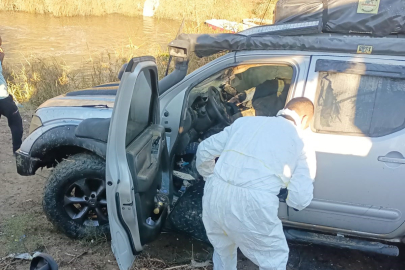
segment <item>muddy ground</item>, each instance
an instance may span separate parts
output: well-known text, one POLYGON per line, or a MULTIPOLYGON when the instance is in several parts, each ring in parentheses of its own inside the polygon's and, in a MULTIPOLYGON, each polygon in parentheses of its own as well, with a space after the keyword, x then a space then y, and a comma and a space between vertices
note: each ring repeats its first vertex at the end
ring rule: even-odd
MULTIPOLYGON (((119 269, 111 252, 108 240, 102 237, 88 240, 72 240, 55 230, 43 214, 41 205, 43 188, 49 171, 45 170, 39 171, 36 176, 28 177, 22 177, 16 173, 15 160, 11 151, 11 136, 6 120, 3 116, 0 121, 0 270, 20 269, 29 270, 29 261, 6 259, 1 259, 11 253, 18 253, 39 251, 48 253, 54 257, 62 270, 73 269, 119 269)), ((326 270, 396 270, 405 269, 405 249, 401 247, 401 257, 391 257, 367 254, 357 251, 344 250, 313 245, 306 245, 295 243, 289 243, 291 249, 288 269, 293 270, 321 269, 326 270)), ((163 233, 157 241, 146 246, 144 254, 138 258, 137 262, 133 269, 212 269, 211 265, 198 268, 198 264, 193 265, 190 261, 206 262, 211 258, 212 247, 178 234, 163 233)), ((259 269, 240 254, 239 258, 238 269, 259 269)), ((30 116, 30 111, 23 111, 25 137, 28 131, 30 116)))

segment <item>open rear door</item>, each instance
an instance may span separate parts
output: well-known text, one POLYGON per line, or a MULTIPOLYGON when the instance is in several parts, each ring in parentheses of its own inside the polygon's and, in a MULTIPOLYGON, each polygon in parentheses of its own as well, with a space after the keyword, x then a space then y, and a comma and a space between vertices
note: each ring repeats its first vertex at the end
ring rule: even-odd
POLYGON ((154 240, 160 233, 167 215, 167 206, 169 202, 170 182, 168 167, 168 156, 164 128, 159 125, 158 88, 158 78, 156 65, 154 57, 140 57, 133 59, 129 62, 121 81, 116 98, 110 126, 107 148, 106 174, 107 184, 107 202, 112 244, 112 249, 121 270, 126 270, 130 268, 137 254, 142 251, 142 246, 154 240))

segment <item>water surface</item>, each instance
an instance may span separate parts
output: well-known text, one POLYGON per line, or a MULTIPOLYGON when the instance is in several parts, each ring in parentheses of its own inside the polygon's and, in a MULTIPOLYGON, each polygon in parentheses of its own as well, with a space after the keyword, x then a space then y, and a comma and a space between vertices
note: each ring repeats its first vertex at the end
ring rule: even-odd
POLYGON ((0 12, 0 34, 3 40, 3 48, 6 54, 5 60, 13 64, 24 62, 29 56, 42 57, 62 57, 68 65, 78 65, 84 60, 101 53, 112 52, 133 49, 137 55, 152 53, 158 49, 165 49, 168 42, 174 38, 180 25, 178 21, 138 17, 130 17, 119 15, 114 15, 82 17, 56 17, 49 15, 7 12, 0 12))

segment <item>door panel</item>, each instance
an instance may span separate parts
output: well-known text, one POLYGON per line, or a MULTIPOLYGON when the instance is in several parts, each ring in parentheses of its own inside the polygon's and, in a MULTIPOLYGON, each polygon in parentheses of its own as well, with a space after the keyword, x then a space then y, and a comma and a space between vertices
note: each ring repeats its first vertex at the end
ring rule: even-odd
MULTIPOLYGON (((394 104, 387 103, 383 106, 376 100, 373 107, 368 105, 371 97, 379 98, 379 91, 388 87, 369 83, 372 79, 363 77, 354 84, 347 82, 341 82, 349 87, 357 87, 358 93, 350 104, 344 104, 354 97, 337 96, 337 100, 330 100, 340 111, 348 110, 344 115, 345 119, 337 119, 340 126, 336 125, 339 129, 344 128, 359 134, 339 134, 330 127, 331 131, 321 133, 314 130, 308 130, 307 136, 315 149, 317 156, 317 174, 314 186, 314 200, 308 208, 300 212, 290 211, 289 220, 299 222, 375 234, 387 234, 396 230, 405 221, 405 198, 402 193, 405 188, 405 165, 398 163, 384 162, 380 157, 391 157, 400 158, 405 155, 405 129, 394 131, 387 135, 367 135, 367 132, 380 132, 373 127, 373 119, 377 118, 376 123, 383 123, 380 118, 386 113, 393 111, 401 112, 402 108, 394 108, 394 104), (351 119, 356 126, 348 126, 347 119, 351 119), (370 117, 369 106, 374 112, 370 117), (364 125, 365 121, 372 122, 368 125, 364 125)), ((321 77, 315 70, 317 59, 324 59, 364 63, 364 58, 356 57, 314 57, 311 64, 305 95, 317 104, 316 92, 318 88, 318 81, 321 77)), ((367 62, 386 65, 403 66, 403 61, 368 59, 367 62)), ((335 91, 340 86, 332 81, 330 85, 325 85, 325 91, 335 91)), ((391 87, 389 91, 403 91, 396 85, 391 87)), ((389 116, 383 127, 391 123, 395 123, 389 116)), ((389 98, 391 94, 387 93, 383 99, 389 98)), ((388 81, 383 78, 383 85, 388 81)), ((334 110, 330 115, 338 113, 334 110)))
MULTIPOLYGON (((152 130, 154 128, 150 127, 143 133, 133 142, 127 147, 127 155, 128 165, 130 169, 132 175, 136 177, 133 178, 134 184, 135 192, 144 192, 148 190, 155 180, 158 169, 158 157, 152 157, 152 142, 161 136, 153 136, 152 130)), ((155 129, 159 129, 158 125, 155 129)))
POLYGON ((140 241, 142 245, 146 244, 154 240, 159 234, 164 221, 167 216, 167 209, 164 209, 159 219, 154 221, 154 225, 147 224, 146 220, 151 216, 155 207, 155 199, 157 191, 161 189, 162 175, 161 161, 162 159, 162 153, 166 150, 164 138, 165 138, 164 127, 157 125, 153 125, 146 130, 133 142, 127 148, 127 157, 129 169, 133 178, 133 185, 135 196, 135 202, 137 214, 138 224, 140 235, 140 241))
POLYGON ((164 128, 158 125, 159 119, 157 69, 153 57, 133 58, 129 63, 125 72, 122 77, 116 98, 110 126, 107 148, 106 176, 107 180, 107 203, 112 241, 112 249, 121 270, 129 270, 137 254, 143 250, 142 246, 156 238, 160 232, 167 214, 167 205, 165 204, 160 214, 153 216, 153 211, 155 207, 155 199, 160 191, 164 179, 165 183, 165 193, 159 195, 167 197, 168 166, 164 164, 168 159, 164 128), (154 216, 154 221, 147 222, 148 218, 154 216))

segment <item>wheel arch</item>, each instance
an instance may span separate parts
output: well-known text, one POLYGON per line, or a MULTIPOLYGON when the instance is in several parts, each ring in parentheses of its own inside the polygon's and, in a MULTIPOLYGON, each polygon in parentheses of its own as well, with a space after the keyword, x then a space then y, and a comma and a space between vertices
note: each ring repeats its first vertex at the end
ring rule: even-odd
POLYGON ((76 137, 75 132, 77 125, 65 125, 53 128, 42 134, 33 144, 30 152, 30 156, 41 161, 38 163, 37 168, 33 168, 34 172, 41 167, 53 167, 63 159, 71 155, 84 152, 91 153, 100 157, 105 160, 106 156, 106 143, 93 139, 76 137))

